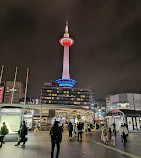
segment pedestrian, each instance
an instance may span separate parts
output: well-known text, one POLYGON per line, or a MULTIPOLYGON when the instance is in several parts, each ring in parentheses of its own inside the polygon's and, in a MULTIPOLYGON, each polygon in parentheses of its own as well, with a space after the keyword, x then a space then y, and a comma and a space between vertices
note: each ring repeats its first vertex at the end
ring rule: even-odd
POLYGON ((29 127, 29 131, 33 130, 32 129, 32 124, 30 122, 29 127))
POLYGON ((72 136, 73 126, 71 122, 70 121, 68 126, 69 136, 69 140, 73 139, 72 138, 72 136))
POLYGON ((62 123, 61 127, 62 133, 64 130, 64 123, 62 123))
POLYGON ((86 121, 84 124, 84 129, 86 133, 87 136, 88 128, 88 123, 86 121))
POLYGON ((101 130, 101 140, 106 144, 108 144, 108 129, 106 124, 103 125, 102 123, 101 130))
POLYGON ((99 130, 99 125, 100 124, 96 123, 96 130, 99 130))
POLYGON ((89 122, 87 125, 88 127, 88 131, 90 135, 91 132, 91 127, 89 122))
POLYGON ((79 122, 77 126, 78 132, 78 136, 77 141, 80 141, 78 140, 82 141, 82 136, 83 128, 84 124, 79 122), (79 140, 79 138, 80 138, 80 139, 79 140))
POLYGON ((1 127, 0 136, 1 134, 0 139, 0 143, 1 141, 0 147, 2 147, 2 144, 5 144, 4 141, 5 134, 6 136, 9 132, 9 131, 5 123, 6 122, 3 122, 3 126, 1 127))
POLYGON ((15 146, 21 145, 20 144, 22 141, 23 143, 22 147, 23 146, 24 147, 27 140, 26 134, 27 136, 28 132, 27 128, 25 124, 25 121, 23 121, 22 125, 19 131, 18 132, 20 139, 16 145, 15 146))
POLYGON ((60 123, 57 121, 56 120, 53 126, 50 131, 51 141, 52 145, 51 154, 51 158, 53 158, 54 154, 54 149, 56 144, 57 148, 57 149, 56 158, 60 157, 59 156, 60 146, 60 144, 62 141, 62 133, 61 126, 60 128, 58 124, 60 123))
POLYGON ((78 132, 77 125, 75 122, 74 127, 74 132, 75 136, 78 136, 78 132))
POLYGON ((122 123, 119 131, 119 132, 121 136, 121 139, 124 144, 125 147, 127 140, 128 131, 127 127, 123 124, 122 123))
POLYGON ((37 133, 35 132, 40 132, 40 122, 37 122, 35 126, 35 128, 34 132, 37 133))
POLYGON ((111 141, 112 145, 114 145, 115 147, 116 137, 116 130, 115 123, 113 123, 110 129, 111 129, 111 141))

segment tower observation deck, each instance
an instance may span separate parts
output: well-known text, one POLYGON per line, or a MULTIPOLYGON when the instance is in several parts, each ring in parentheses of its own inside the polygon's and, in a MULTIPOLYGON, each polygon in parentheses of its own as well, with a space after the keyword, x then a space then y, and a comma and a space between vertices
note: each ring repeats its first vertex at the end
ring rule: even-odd
POLYGON ((69 48, 72 44, 73 46, 74 41, 73 39, 69 37, 68 28, 68 21, 66 21, 66 24, 64 37, 59 40, 60 43, 64 48, 63 64, 63 66, 62 79, 60 79, 56 80, 56 82, 59 86, 60 87, 73 87, 75 85, 76 81, 72 79, 70 79, 69 66, 69 48))

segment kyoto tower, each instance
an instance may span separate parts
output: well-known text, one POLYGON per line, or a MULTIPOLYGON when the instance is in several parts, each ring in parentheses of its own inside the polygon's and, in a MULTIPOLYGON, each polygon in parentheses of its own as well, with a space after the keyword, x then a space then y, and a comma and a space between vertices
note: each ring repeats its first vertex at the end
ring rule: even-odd
POLYGON ((75 85, 76 81, 71 79, 70 80, 69 65, 69 48, 72 44, 73 46, 74 41, 73 39, 69 37, 68 28, 68 21, 66 21, 66 24, 64 37, 59 40, 60 43, 63 47, 64 45, 64 51, 63 62, 63 66, 62 79, 60 79, 56 80, 56 82, 59 86, 60 87, 73 87, 75 85))

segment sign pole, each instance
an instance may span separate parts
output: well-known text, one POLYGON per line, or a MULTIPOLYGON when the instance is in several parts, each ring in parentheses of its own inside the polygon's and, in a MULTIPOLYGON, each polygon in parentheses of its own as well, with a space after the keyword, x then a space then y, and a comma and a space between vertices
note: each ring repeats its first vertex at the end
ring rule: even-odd
POLYGON ((2 65, 1 73, 0 78, 0 85, 1 85, 3 73, 4 65, 2 65))
POLYGON ((14 93, 15 89, 15 85, 17 76, 17 73, 18 67, 16 67, 15 75, 14 82, 13 86, 12 91, 11 104, 12 106, 14 93))

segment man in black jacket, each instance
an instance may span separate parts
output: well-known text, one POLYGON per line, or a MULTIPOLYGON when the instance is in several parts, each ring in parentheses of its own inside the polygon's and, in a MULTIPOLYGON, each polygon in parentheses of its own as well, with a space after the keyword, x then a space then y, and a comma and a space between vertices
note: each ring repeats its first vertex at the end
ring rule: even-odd
POLYGON ((21 126, 19 131, 18 132, 19 136, 20 134, 20 140, 19 141, 15 146, 21 145, 20 144, 22 141, 23 143, 22 147, 23 146, 25 146, 25 143, 27 140, 26 136, 28 132, 27 129, 26 124, 25 126, 25 121, 23 121, 23 124, 21 126))
POLYGON ((51 156, 51 158, 53 158, 54 153, 55 143, 57 145, 57 149, 56 158, 58 158, 60 149, 60 144, 62 140, 62 132, 61 127, 58 126, 58 123, 60 122, 56 121, 55 120, 54 126, 51 128, 50 133, 52 145, 51 156))
POLYGON ((3 122, 3 126, 1 127, 0 136, 0 140, 1 144, 0 147, 2 147, 3 142, 4 144, 4 139, 5 135, 9 133, 9 131, 5 123, 6 122, 3 122))

